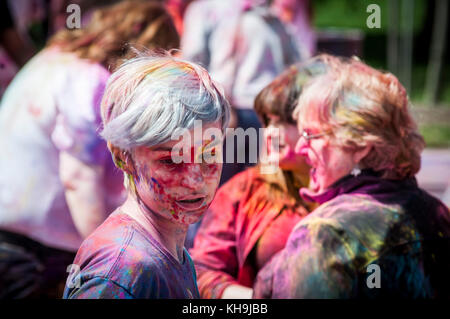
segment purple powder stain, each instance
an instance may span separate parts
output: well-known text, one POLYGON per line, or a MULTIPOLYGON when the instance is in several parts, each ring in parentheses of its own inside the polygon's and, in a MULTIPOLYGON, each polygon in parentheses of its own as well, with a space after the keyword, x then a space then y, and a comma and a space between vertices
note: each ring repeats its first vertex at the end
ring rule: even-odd
POLYGON ((152 182, 155 183, 158 187, 162 187, 161 186, 155 178, 151 177, 152 182))

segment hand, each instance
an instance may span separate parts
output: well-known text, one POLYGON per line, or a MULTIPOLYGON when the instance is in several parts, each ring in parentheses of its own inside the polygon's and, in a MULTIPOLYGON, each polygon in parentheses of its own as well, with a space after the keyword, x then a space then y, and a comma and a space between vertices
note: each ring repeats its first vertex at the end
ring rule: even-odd
POLYGON ((223 291, 221 299, 251 299, 253 294, 253 289, 240 285, 230 285, 223 291))

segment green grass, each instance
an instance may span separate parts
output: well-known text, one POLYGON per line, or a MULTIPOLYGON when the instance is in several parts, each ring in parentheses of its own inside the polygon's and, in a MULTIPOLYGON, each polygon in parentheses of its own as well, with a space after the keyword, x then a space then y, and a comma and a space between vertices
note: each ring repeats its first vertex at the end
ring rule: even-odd
MULTIPOLYGON (((312 1, 314 17, 314 26, 318 29, 338 28, 339 29, 359 29, 365 34, 363 60, 370 65, 376 68, 386 70, 387 66, 386 47, 386 38, 388 30, 388 0, 316 0, 312 1), (369 4, 376 4, 380 6, 381 16, 381 29, 369 29, 366 25, 367 17, 371 14, 366 12, 366 9, 369 4)), ((426 83, 427 61, 413 61, 411 81, 411 89, 409 93, 410 98, 413 103, 424 103, 424 91, 426 83)), ((450 107, 450 64, 445 60, 442 72, 441 86, 437 102, 445 107, 450 107)), ((414 0, 414 33, 418 35, 424 26, 426 10, 428 5, 426 0, 414 0)), ((415 42, 414 47, 416 48, 422 44, 415 42)), ((399 10, 401 10, 401 1, 399 1, 399 10)))
MULTIPOLYGON (((378 34, 387 32, 388 14, 388 0, 317 0, 312 1, 314 16, 314 26, 319 29, 332 27, 336 28, 353 29, 360 29, 367 33, 378 34), (379 5, 381 18, 381 28, 369 29, 366 25, 366 20, 371 13, 366 11, 369 4, 375 4, 379 5)), ((416 0, 414 3, 414 17, 413 26, 414 32, 420 31, 423 26, 427 4, 426 0, 416 0)), ((401 9, 401 2, 399 2, 399 9, 401 9)))
POLYGON ((425 140, 428 147, 450 148, 450 122, 449 125, 423 125, 419 127, 419 129, 425 140))

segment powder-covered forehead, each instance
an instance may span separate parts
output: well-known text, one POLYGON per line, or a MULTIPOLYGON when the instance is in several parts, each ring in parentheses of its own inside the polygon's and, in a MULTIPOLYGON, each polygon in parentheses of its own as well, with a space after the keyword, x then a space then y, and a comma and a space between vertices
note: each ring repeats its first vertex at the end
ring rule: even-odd
POLYGON ((294 112, 294 118, 297 119, 297 123, 300 128, 313 122, 320 125, 324 129, 328 129, 330 116, 332 112, 332 108, 330 105, 336 97, 337 92, 333 86, 334 78, 329 73, 318 77, 306 87, 299 99, 297 106, 294 112))
POLYGON ((169 141, 172 134, 178 128, 192 129, 195 120, 201 120, 205 123, 220 121, 224 130, 227 124, 229 116, 229 106, 220 87, 212 81, 206 70, 196 64, 178 59, 168 55, 141 56, 128 61, 112 74, 105 91, 102 103, 102 117, 104 125, 102 136, 114 145, 125 150, 144 145, 152 146, 169 141))

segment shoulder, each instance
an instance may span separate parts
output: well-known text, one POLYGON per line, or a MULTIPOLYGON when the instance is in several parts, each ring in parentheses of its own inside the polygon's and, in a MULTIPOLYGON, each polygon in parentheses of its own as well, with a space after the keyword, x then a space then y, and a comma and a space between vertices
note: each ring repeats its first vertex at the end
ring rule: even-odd
MULTIPOLYGON (((68 56, 66 64, 68 70, 67 75, 70 79, 77 80, 78 85, 82 86, 83 88, 94 92, 99 89, 99 85, 103 89, 107 82, 110 76, 110 72, 103 66, 99 63, 80 58, 71 53, 67 53, 68 56)), ((63 66, 64 64, 63 59, 61 62, 63 66)))
POLYGON ((219 191, 232 195, 232 194, 245 192, 245 190, 256 183, 260 184, 265 182, 261 177, 256 167, 251 167, 239 173, 234 176, 221 187, 220 186, 219 191))
POLYGON ((129 220, 121 215, 114 215, 96 230, 82 245, 76 256, 75 262, 80 268, 81 291, 90 289, 96 285, 110 289, 114 292, 116 289, 123 290, 133 296, 156 297, 167 284, 164 270, 168 262, 167 257, 159 250, 139 231, 131 224, 129 220))
POLYGON ((123 254, 130 242, 133 236, 133 230, 122 215, 114 212, 89 236, 82 243, 77 253, 74 263, 81 268, 82 272, 87 276, 98 276, 107 277, 119 257, 123 254))
POLYGON ((311 219, 318 218, 330 220, 334 220, 340 223, 345 224, 352 221, 356 221, 361 219, 373 221, 373 219, 377 219, 394 218, 401 213, 401 209, 400 205, 383 203, 374 199, 368 195, 358 194, 343 194, 319 206, 311 215, 311 219))
POLYGON ((103 90, 111 73, 103 66, 99 63, 78 57, 74 52, 64 52, 56 47, 50 47, 43 50, 39 55, 38 60, 34 63, 43 63, 46 67, 45 75, 52 77, 46 80, 53 81, 56 88, 60 91, 65 91, 70 94, 82 92, 82 96, 72 96, 72 99, 79 100, 86 96, 89 98, 96 94, 100 87, 101 92, 103 95, 103 90))
POLYGON ((302 245, 302 242, 312 242, 329 249, 343 247, 347 250, 351 250, 353 255, 357 255, 369 249, 372 251, 379 251, 383 246, 386 235, 393 226, 401 222, 403 217, 403 211, 399 205, 388 205, 377 201, 367 195, 357 195, 348 194, 341 195, 320 206, 297 224, 294 229, 289 240, 294 245, 302 245))

